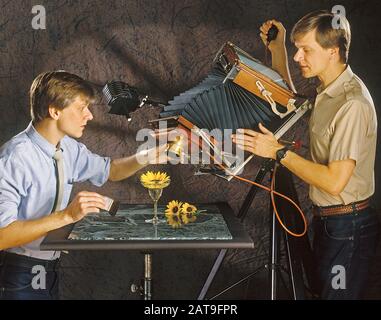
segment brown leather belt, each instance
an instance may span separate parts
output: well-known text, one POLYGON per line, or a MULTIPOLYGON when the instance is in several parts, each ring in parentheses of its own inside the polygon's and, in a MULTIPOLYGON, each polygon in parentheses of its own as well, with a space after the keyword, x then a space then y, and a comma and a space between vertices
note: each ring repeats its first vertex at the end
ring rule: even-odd
POLYGON ((346 205, 341 205, 325 207, 313 206, 313 214, 316 216, 324 216, 343 215, 352 213, 355 211, 357 211, 365 209, 370 206, 370 198, 365 200, 353 203, 346 205))

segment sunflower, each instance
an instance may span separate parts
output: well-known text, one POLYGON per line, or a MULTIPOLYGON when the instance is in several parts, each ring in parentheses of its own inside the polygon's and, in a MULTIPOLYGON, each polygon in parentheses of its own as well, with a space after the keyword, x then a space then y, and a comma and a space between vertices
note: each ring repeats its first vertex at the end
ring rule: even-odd
POLYGON ((195 214, 197 211, 197 207, 188 203, 185 202, 182 206, 181 209, 183 213, 188 213, 195 214))
POLYGON ((197 208, 193 205, 186 203, 184 203, 181 208, 181 218, 184 224, 187 224, 191 222, 194 222, 197 218, 195 214, 197 210, 197 208))
POLYGON ((174 201, 170 201, 167 205, 167 209, 165 210, 165 214, 167 217, 170 216, 175 215, 179 215, 181 212, 182 202, 176 201, 178 200, 172 200, 174 201))
POLYGON ((182 212, 181 215, 181 219, 184 224, 189 224, 187 223, 195 222, 197 218, 195 214, 191 213, 186 213, 182 212))
POLYGON ((161 189, 167 187, 170 183, 170 177, 164 172, 155 172, 149 171, 140 176, 140 180, 143 186, 149 189, 161 189))
POLYGON ((174 228, 180 228, 182 225, 182 220, 179 213, 177 214, 172 214, 166 215, 167 221, 167 223, 173 227, 174 228))

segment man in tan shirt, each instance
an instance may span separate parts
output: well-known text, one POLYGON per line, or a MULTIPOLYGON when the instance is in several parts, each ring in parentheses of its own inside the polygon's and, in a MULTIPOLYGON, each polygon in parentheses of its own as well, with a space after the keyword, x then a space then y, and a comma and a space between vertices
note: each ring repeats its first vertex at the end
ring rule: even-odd
MULTIPOLYGON (((360 299, 366 283, 370 259, 376 246, 378 233, 378 222, 377 217, 369 206, 369 198, 374 194, 374 168, 376 149, 377 119, 373 101, 365 85, 352 71, 347 62, 351 37, 350 26, 345 17, 340 18, 340 28, 333 28, 334 15, 326 11, 317 11, 307 15, 297 22, 292 31, 291 38, 297 49, 294 59, 301 69, 303 76, 307 78, 316 77, 321 81, 309 125, 311 161, 303 158, 279 143, 271 132, 260 124, 261 133, 242 128, 240 135, 233 135, 233 141, 242 148, 259 156, 274 159, 310 185, 310 197, 314 205, 314 214, 313 227, 314 233, 313 246, 320 286, 319 292, 322 299, 360 299), (335 283, 336 270, 341 270, 344 283, 335 283)), ((275 25, 279 31, 277 38, 269 43, 269 48, 272 53, 272 67, 283 76, 293 90, 294 88, 289 72, 285 42, 286 31, 281 23, 271 19, 261 26, 261 39, 267 44, 267 33, 271 26, 275 25)))
POLYGON ((335 161, 341 161, 349 159, 355 162, 355 166, 349 180, 340 193, 330 193, 314 185, 310 186, 310 198, 316 206, 326 206, 348 204, 366 199, 372 196, 375 188, 374 175, 374 169, 376 149, 377 127, 377 121, 375 109, 371 96, 362 81, 353 73, 348 65, 344 72, 332 83, 325 90, 321 85, 318 89, 318 94, 310 120, 310 148, 312 160, 317 163, 328 165, 335 161))

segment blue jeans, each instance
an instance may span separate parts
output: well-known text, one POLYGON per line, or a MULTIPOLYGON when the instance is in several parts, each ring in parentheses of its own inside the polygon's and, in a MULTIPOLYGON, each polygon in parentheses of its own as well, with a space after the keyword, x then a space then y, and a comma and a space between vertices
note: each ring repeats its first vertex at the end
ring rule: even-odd
POLYGON ((317 268, 317 275, 320 285, 319 290, 321 299, 361 299, 367 282, 369 267, 375 252, 378 239, 379 229, 379 222, 377 216, 370 207, 363 210, 340 216, 318 217, 314 216, 313 225, 314 236, 313 243, 313 249, 315 261, 317 268))
MULTIPOLYGON (((54 300, 58 299, 58 280, 56 268, 57 268, 57 261, 54 262, 31 258, 5 252, 0 252, 0 300, 54 300), (43 266, 46 272, 44 289, 36 288, 38 289, 33 288, 33 278, 41 274, 40 272, 32 273, 33 266, 43 266)), ((40 277, 36 282, 41 285, 40 277)))

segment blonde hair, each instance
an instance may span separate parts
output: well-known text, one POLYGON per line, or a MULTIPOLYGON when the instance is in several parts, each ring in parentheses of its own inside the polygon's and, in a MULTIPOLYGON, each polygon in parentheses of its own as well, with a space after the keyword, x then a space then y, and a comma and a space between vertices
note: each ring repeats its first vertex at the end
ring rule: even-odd
POLYGON ((340 61, 344 63, 348 62, 349 51, 351 40, 351 34, 350 25, 346 17, 340 15, 340 28, 334 28, 332 24, 335 18, 334 14, 326 10, 318 10, 310 13, 301 18, 294 26, 291 33, 291 40, 293 43, 301 36, 313 30, 316 30, 316 40, 320 46, 326 49, 331 48, 338 47, 339 49, 340 61))
POLYGON ((59 109, 64 109, 72 103, 79 94, 86 98, 91 102, 94 98, 95 95, 92 86, 87 81, 76 75, 63 71, 54 71, 52 72, 46 72, 37 76, 33 82, 30 89, 30 106, 32 121, 36 123, 48 117, 49 111, 49 106, 53 106, 59 109))

